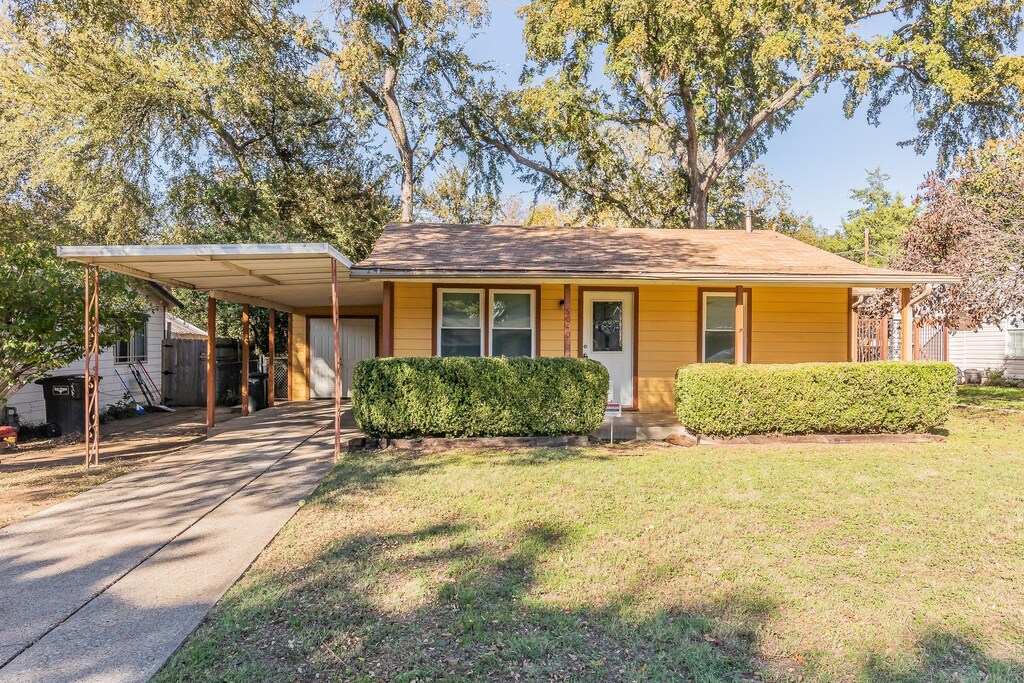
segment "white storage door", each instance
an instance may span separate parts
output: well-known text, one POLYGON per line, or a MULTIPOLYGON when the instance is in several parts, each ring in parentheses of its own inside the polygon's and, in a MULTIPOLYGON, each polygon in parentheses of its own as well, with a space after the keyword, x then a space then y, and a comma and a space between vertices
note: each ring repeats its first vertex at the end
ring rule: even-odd
MULTIPOLYGON (((310 323, 310 398, 334 398, 333 345, 333 321, 329 318, 311 318, 310 323)), ((376 356, 376 327, 374 318, 342 318, 340 322, 340 334, 342 341, 342 396, 346 398, 350 397, 350 390, 355 366, 359 361, 376 356)))

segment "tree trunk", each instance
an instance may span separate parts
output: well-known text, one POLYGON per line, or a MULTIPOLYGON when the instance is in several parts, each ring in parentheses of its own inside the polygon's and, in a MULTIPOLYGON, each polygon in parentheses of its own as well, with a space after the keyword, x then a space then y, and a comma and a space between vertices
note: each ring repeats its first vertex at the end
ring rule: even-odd
POLYGON ((708 194, 707 190, 701 187, 700 183, 691 182, 689 213, 690 227, 694 229, 708 229, 708 194))
POLYGON ((414 168, 411 150, 408 154, 401 153, 402 178, 401 191, 401 222, 412 222, 413 218, 414 200, 414 168))

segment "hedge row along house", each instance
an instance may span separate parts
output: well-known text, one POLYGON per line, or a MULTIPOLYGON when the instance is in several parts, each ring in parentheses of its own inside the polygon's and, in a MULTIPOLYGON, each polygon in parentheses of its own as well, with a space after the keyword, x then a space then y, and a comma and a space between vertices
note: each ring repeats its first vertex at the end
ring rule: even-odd
POLYGON ((209 291, 211 297, 271 308, 289 313, 289 397, 295 401, 335 396, 334 315, 337 311, 340 342, 340 391, 347 397, 355 363, 371 356, 587 356, 607 366, 611 377, 609 400, 631 410, 665 412, 673 410, 673 375, 678 367, 699 362, 776 363, 852 360, 855 292, 869 288, 901 288, 904 331, 912 328, 911 286, 956 282, 953 276, 866 267, 775 232, 624 229, 394 223, 386 227, 368 258, 355 265, 327 244, 299 244, 89 247, 61 247, 63 257, 167 285, 209 291))

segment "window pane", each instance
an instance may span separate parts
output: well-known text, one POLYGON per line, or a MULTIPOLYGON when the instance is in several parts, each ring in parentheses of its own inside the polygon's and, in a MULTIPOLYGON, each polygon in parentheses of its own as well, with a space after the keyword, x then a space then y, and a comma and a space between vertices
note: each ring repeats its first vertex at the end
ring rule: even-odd
POLYGON ((481 355, 481 345, 482 331, 478 329, 466 329, 441 329, 440 356, 455 356, 476 357, 481 355))
POLYGON ((720 362, 733 363, 735 360, 735 337, 734 332, 714 331, 707 331, 704 336, 704 360, 707 362, 720 362))
POLYGON ((622 351, 622 301, 611 301, 607 302, 595 301, 592 305, 593 335, 593 351, 597 352, 604 351, 622 351))
POLYGON ((126 341, 117 341, 115 347, 115 363, 125 363, 129 362, 129 343, 126 341))
POLYGON ((1009 341, 1010 343, 1009 356, 1013 358, 1024 358, 1024 330, 1011 330, 1009 333, 1009 341))
POLYGON ((494 328, 531 328, 531 295, 527 293, 495 293, 493 299, 494 313, 494 328))
POLYGON ((134 360, 141 362, 145 362, 147 358, 147 347, 146 331, 144 327, 135 332, 134 339, 134 360))
POLYGON ((531 330, 503 330, 495 329, 492 333, 492 356, 533 356, 531 330))
POLYGON ((734 296, 706 296, 705 320, 705 330, 733 330, 735 325, 735 305, 736 301, 734 296))
POLYGON ((475 292, 444 292, 442 296, 442 316, 441 327, 446 328, 479 328, 481 320, 480 315, 480 294, 475 292))

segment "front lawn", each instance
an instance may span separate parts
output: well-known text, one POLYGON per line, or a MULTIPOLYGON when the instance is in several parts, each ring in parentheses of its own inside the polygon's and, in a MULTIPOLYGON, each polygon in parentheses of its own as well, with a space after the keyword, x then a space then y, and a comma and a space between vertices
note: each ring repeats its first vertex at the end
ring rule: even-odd
POLYGON ((957 402, 963 404, 982 407, 1024 410, 1024 389, 1011 387, 981 386, 974 385, 970 386, 959 386, 957 390, 957 402))
POLYGON ((1024 681, 1024 418, 1018 415, 960 410, 951 418, 949 443, 911 445, 785 446, 561 450, 423 455, 368 452, 347 457, 165 668, 156 681, 230 680, 441 681, 759 681, 1024 681))

